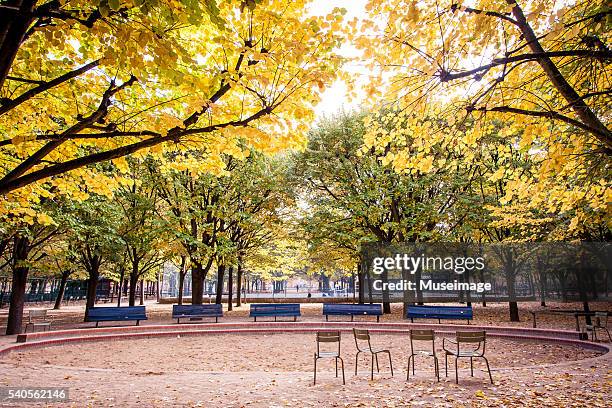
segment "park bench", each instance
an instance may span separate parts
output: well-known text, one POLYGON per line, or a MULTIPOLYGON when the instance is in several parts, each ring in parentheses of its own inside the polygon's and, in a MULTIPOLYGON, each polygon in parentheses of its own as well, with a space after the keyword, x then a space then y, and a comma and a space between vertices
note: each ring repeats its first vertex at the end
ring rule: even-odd
POLYGON ((88 322, 96 322, 96 326, 98 328, 99 322, 110 321, 136 321, 136 325, 138 326, 141 320, 147 320, 145 306, 133 306, 129 307, 98 307, 90 308, 88 312, 88 322))
POLYGON ((355 315, 369 315, 376 316, 377 322, 382 314, 382 304, 350 304, 328 303, 324 303, 323 308, 323 314, 328 322, 329 315, 342 315, 351 316, 351 321, 353 321, 355 315))
POLYGON ((218 318, 223 316, 222 304, 202 304, 198 305, 173 305, 172 314, 172 319, 177 319, 177 323, 180 324, 180 318, 189 318, 190 321, 199 320, 206 317, 214 317, 216 322, 218 322, 218 318))
POLYGON ((250 317, 253 317, 255 322, 257 321, 257 317, 274 317, 276 322, 277 317, 294 317, 294 321, 296 321, 298 316, 301 316, 300 309, 300 304, 277 304, 250 304, 250 317))
POLYGON ((411 319, 413 323, 415 318, 432 319, 438 319, 439 324, 441 319, 459 319, 461 320, 465 319, 469 324, 473 317, 472 306, 425 306, 409 305, 407 311, 406 317, 411 319))
POLYGON ((563 316, 572 316, 575 318, 576 326, 576 331, 581 333, 580 321, 580 317, 593 317, 599 314, 600 315, 606 314, 606 315, 610 316, 612 312, 602 311, 594 311, 586 312, 583 310, 575 310, 553 309, 543 310, 530 311, 533 319, 533 328, 537 327, 536 315, 539 314, 562 315, 563 316))
POLYGON ((43 309, 37 309, 33 310, 29 310, 28 321, 25 327, 26 334, 30 326, 34 332, 36 327, 43 327, 43 331, 50 330, 51 325, 52 321, 47 318, 47 310, 43 309))

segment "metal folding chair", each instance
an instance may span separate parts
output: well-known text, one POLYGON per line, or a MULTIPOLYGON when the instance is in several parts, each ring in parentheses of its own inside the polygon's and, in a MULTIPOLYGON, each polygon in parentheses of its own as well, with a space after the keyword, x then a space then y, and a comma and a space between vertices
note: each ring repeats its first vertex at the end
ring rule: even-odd
POLYGON ((391 355, 390 351, 387 349, 376 349, 372 348, 369 332, 368 330, 354 328, 353 330, 357 352, 355 362, 355 375, 357 375, 358 358, 360 353, 370 353, 372 357, 371 366, 371 379, 373 379, 374 367, 374 363, 376 363, 377 372, 380 372, 379 368, 378 359, 378 354, 383 353, 388 354, 390 365, 391 373, 393 377, 393 371, 391 355), (360 346, 360 341, 363 343, 367 342, 367 348, 362 349, 360 346))
POLYGON ((340 355, 340 331, 325 331, 323 332, 317 332, 316 336, 317 346, 317 350, 314 354, 314 384, 316 385, 317 364, 317 360, 323 358, 335 358, 335 363, 336 377, 338 377, 338 360, 340 360, 342 367, 343 386, 345 383, 344 362, 340 355), (337 343, 337 349, 329 351, 321 351, 321 343, 337 343))
POLYGON ((599 339, 597 339, 597 330, 602 330, 606 332, 608 336, 610 342, 612 342, 612 338, 609 331, 607 327, 608 323, 608 312, 595 312, 593 321, 591 325, 586 326, 587 331, 591 331, 591 341, 595 341, 599 339))
POLYGON ((452 341, 447 339, 443 339, 443 348, 445 352, 445 373, 448 377, 448 366, 447 362, 448 356, 455 356, 455 364, 456 382, 458 385, 458 358, 470 358, 470 363, 471 375, 473 378, 473 358, 481 358, 485 360, 487 367, 487 369, 490 379, 492 385, 493 381, 488 360, 484 355, 485 354, 486 340, 486 331, 480 331, 458 332, 456 333, 456 341, 452 341), (471 349, 468 345, 468 350, 460 348, 462 344, 467 344, 472 345, 471 349), (454 349, 447 348, 446 345, 447 342, 455 346, 454 349), (474 344, 478 344, 476 348, 472 348, 474 344))
POLYGON ((434 330, 410 330, 410 341, 411 353, 408 359, 407 375, 406 380, 409 381, 410 365, 412 360, 412 368, 413 376, 415 373, 415 357, 418 355, 429 357, 433 357, 434 361, 434 371, 438 381, 440 381, 439 372, 439 366, 438 359, 436 355, 435 344, 435 335, 434 330), (415 350, 413 341, 431 341, 431 351, 422 349, 415 350))
POLYGON ((43 327, 43 331, 50 330, 51 328, 52 320, 48 317, 46 309, 33 309, 29 310, 28 321, 25 326, 25 334, 30 326, 33 332, 36 327, 43 327))

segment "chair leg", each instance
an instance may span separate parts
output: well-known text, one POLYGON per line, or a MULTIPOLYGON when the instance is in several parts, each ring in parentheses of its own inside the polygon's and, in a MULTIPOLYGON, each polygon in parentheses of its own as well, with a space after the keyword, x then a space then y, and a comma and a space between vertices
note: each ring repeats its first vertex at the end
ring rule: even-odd
POLYGON ((357 375, 358 365, 358 360, 360 352, 359 350, 356 355, 355 362, 355 375, 357 375))
POLYGON ((435 373, 438 382, 440 381, 439 370, 438 358, 434 355, 434 363, 435 373))
POLYGON ((455 360, 455 364, 456 380, 456 384, 458 384, 458 357, 456 357, 455 360))
POLYGON ((448 377, 448 363, 447 365, 448 354, 445 353, 445 376, 448 377))
POLYGON ((388 353, 390 365, 391 372, 392 376, 394 375, 393 371, 392 360, 390 351, 386 352, 388 353))
POLYGON ((413 376, 415 376, 415 363, 416 357, 417 356, 413 357, 412 364, 412 368, 413 376))
POLYGON ((372 354, 371 363, 371 380, 373 380, 373 376, 374 364, 374 354, 372 354))
POLYGON ((345 382, 345 378, 344 363, 343 359, 341 357, 337 357, 340 359, 342 367, 343 381, 343 385, 347 384, 345 382))
POLYGON ((379 368, 378 355, 376 354, 374 355, 375 357, 377 372, 380 372, 379 368))
POLYGON ((609 340, 612 344, 612 336, 611 336, 609 331, 608 329, 604 327, 604 329, 606 332, 609 338, 609 340))
POLYGON ((335 374, 337 378, 338 376, 338 357, 336 357, 335 360, 335 374))
POLYGON ((486 357, 482 356, 482 357, 485 361, 487 366, 487 371, 488 371, 491 383, 492 385, 493 383, 493 381, 491 372, 488 360, 486 357))
POLYGON ((473 359, 474 358, 470 357, 470 362, 471 374, 472 378, 474 376, 473 371, 473 359))
POLYGON ((315 355, 314 362, 314 380, 313 385, 316 385, 316 378, 317 368, 316 370, 317 364, 317 359, 315 355))
POLYGON ((410 362, 412 357, 413 359, 413 354, 411 354, 408 359, 407 371, 407 375, 406 380, 407 381, 409 380, 410 366, 410 362))

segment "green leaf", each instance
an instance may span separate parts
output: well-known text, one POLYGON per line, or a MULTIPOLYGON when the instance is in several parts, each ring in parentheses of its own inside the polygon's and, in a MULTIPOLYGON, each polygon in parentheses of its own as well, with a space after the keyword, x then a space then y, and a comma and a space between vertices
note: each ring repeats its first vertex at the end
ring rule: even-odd
POLYGON ((221 29, 225 29, 225 20, 220 17, 220 11, 215 0, 206 0, 205 3, 206 10, 209 16, 211 22, 221 29))
POLYGON ((120 0, 108 0, 108 5, 112 11, 113 10, 116 11, 120 9, 121 3, 120 5, 120 0))

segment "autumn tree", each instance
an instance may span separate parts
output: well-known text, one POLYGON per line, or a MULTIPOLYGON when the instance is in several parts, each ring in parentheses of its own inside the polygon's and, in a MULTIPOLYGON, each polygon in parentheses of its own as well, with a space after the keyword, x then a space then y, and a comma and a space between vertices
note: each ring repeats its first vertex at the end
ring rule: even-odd
MULTIPOLYGON (((527 2, 482 0, 469 5, 456 1, 413 1, 400 8, 395 0, 372 0, 367 4, 368 17, 348 30, 371 68, 379 73, 379 79, 367 84, 371 95, 384 94, 384 100, 400 104, 416 136, 426 142, 438 141, 447 149, 469 147, 476 149, 480 140, 487 135, 497 120, 507 124, 498 132, 507 146, 516 142, 515 136, 520 133, 519 148, 537 156, 537 165, 526 174, 510 180, 502 206, 508 203, 537 212, 542 206, 551 213, 562 213, 570 218, 570 231, 574 234, 588 218, 604 213, 610 194, 609 161, 612 138, 609 126, 610 88, 608 66, 612 54, 609 47, 610 10, 604 2, 571 1, 561 4, 540 0, 527 2), (442 126, 425 127, 418 121, 427 115, 446 118, 442 126), (465 124, 471 124, 469 131, 465 132, 465 124), (517 196, 521 203, 509 200, 517 196)), ((423 153, 414 162, 406 163, 401 154, 388 157, 399 168, 410 168, 428 157, 423 153)), ((396 134, 390 130, 377 139, 394 138, 396 134)))
POLYGON ((23 316, 23 308, 26 296, 25 292, 27 283, 33 264, 46 257, 45 246, 50 239, 61 233, 62 229, 47 215, 58 212, 58 205, 48 200, 38 203, 35 208, 28 208, 29 213, 18 219, 12 219, 2 224, 2 257, 4 265, 10 266, 12 279, 11 294, 6 334, 17 334, 21 332, 21 328, 23 316))
POLYGON ((313 116, 312 109, 325 87, 335 76, 341 59, 332 52, 339 40, 336 32, 342 18, 341 10, 335 10, 329 18, 308 16, 302 1, 241 1, 180 3, 167 1, 112 1, 92 2, 80 0, 52 1, 11 1, 3 4, 0 25, 0 47, 3 57, 0 66, 0 192, 0 213, 19 215, 41 195, 64 195, 81 200, 78 185, 89 184, 91 192, 105 194, 117 186, 119 174, 93 176, 89 164, 115 159, 121 169, 126 166, 120 158, 136 153, 158 155, 194 145, 206 153, 201 163, 203 169, 216 173, 222 170, 222 155, 235 153, 239 141, 256 149, 269 151, 301 145, 306 122, 313 116))
POLYGON ((131 184, 119 188, 114 195, 120 211, 120 220, 117 226, 117 234, 120 238, 124 246, 125 258, 129 267, 129 305, 134 307, 137 285, 145 276, 158 268, 167 260, 169 255, 167 251, 171 246, 171 240, 160 213, 162 210, 155 183, 147 172, 147 164, 131 160, 130 168, 131 172, 131 184))
MULTIPOLYGON (((447 218, 450 209, 472 179, 474 170, 472 166, 462 166, 457 163, 457 155, 439 147, 435 142, 425 144, 413 135, 412 130, 401 113, 392 108, 368 116, 357 114, 344 114, 321 124, 311 132, 307 150, 298 159, 296 174, 303 175, 305 188, 312 203, 334 217, 338 226, 356 227, 367 234, 357 242, 375 242, 384 244, 434 241, 456 227, 457 223, 447 218), (400 159, 405 163, 415 160, 419 152, 427 152, 427 158, 416 163, 413 171, 402 171, 396 166, 400 159), (395 132, 395 137, 382 141, 371 135, 384 134, 391 129, 395 132), (455 163, 443 168, 436 168, 437 163, 455 163), (398 162, 390 158, 394 153, 398 155, 398 162), (411 156, 406 146, 415 153, 411 156)), ((385 313, 390 313, 389 294, 386 290, 383 295, 385 313)), ((387 279, 386 272, 382 272, 381 279, 387 279)), ((422 122, 434 121, 423 117, 422 122)))
POLYGON ((66 205, 62 219, 62 224, 68 228, 70 234, 68 238, 77 256, 77 262, 87 273, 87 290, 85 314, 84 318, 86 322, 89 310, 94 306, 96 301, 98 280, 102 275, 104 268, 110 266, 112 261, 117 261, 121 253, 122 242, 118 234, 119 210, 116 205, 105 197, 93 194, 88 199, 82 202, 71 201, 66 205))

